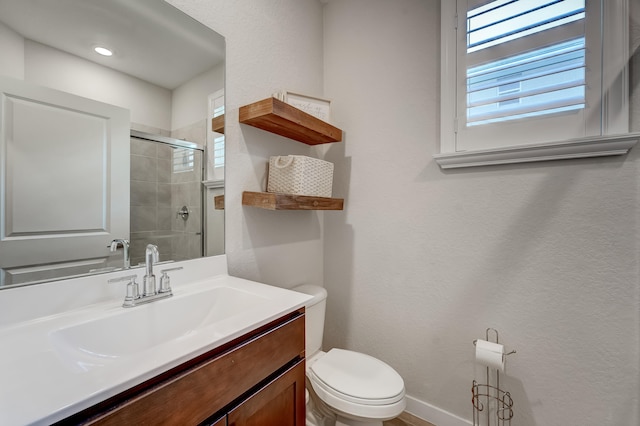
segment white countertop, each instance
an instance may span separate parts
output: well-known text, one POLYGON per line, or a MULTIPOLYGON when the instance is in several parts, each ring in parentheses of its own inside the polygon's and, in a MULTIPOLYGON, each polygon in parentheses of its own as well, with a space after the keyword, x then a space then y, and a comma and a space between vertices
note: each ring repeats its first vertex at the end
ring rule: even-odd
MULTIPOLYGON (((152 314, 154 304, 179 302, 190 294, 207 291, 219 287, 228 287, 260 296, 259 303, 241 312, 189 330, 173 339, 156 343, 147 349, 128 355, 115 354, 98 361, 90 357, 84 358, 77 352, 67 352, 54 337, 56 331, 119 314, 125 309, 121 306, 124 292, 121 297, 22 321, 8 322, 0 326, 0 425, 13 426, 48 424, 63 419, 234 339, 303 306, 310 296, 292 291, 229 276, 225 273, 201 279, 174 287, 174 297, 131 308, 141 315, 152 314)), ((143 327, 145 324, 131 324, 116 332, 126 334, 129 327, 143 327)), ((172 321, 171 317, 161 321, 172 321)))

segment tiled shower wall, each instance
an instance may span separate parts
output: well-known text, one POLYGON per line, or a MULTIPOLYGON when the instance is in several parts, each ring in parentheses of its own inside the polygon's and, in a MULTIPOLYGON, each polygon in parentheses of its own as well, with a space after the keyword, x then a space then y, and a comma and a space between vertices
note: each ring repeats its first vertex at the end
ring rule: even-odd
MULTIPOLYGON (((185 221, 177 217, 172 223, 172 230, 174 234, 174 260, 185 260, 203 256, 204 245, 203 236, 203 181, 204 151, 195 151, 195 162, 193 171, 172 174, 172 207, 176 213, 182 206, 186 205, 190 212, 189 219, 185 221)), ((172 138, 190 141, 204 147, 206 143, 206 120, 202 120, 180 129, 173 130, 171 136, 172 138)))
MULTIPOLYGON (((172 168, 174 150, 166 144, 131 138, 131 151, 131 264, 136 265, 144 262, 144 251, 147 244, 156 244, 160 253, 160 260, 185 260, 202 256, 202 151, 196 151, 193 170, 173 173, 172 168), (188 206, 189 218, 185 220, 177 214, 183 206, 188 206)), ((153 131, 153 133, 162 135, 166 132, 153 131)), ((153 129, 140 129, 136 130, 149 132, 153 129)), ((193 137, 188 140, 196 142, 193 137)))

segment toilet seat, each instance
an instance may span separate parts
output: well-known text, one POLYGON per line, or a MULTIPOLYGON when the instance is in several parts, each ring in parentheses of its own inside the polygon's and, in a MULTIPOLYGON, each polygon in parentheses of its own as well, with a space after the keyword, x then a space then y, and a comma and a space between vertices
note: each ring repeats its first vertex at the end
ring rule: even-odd
POLYGON ((385 363, 371 356, 357 352, 339 349, 332 349, 311 365, 310 370, 318 380, 318 384, 327 391, 355 403, 370 405, 383 405, 395 403, 404 396, 404 382, 397 372, 385 363))
POLYGON ((374 418, 390 418, 398 415, 406 406, 404 382, 397 372, 387 364, 371 356, 357 352, 339 349, 332 349, 323 356, 313 362, 308 369, 308 376, 314 390, 322 400, 331 406, 348 414, 374 418))

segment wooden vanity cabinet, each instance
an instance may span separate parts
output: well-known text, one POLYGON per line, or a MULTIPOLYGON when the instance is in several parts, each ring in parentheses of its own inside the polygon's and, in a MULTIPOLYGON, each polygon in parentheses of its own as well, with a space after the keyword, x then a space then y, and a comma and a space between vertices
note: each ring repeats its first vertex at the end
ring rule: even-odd
POLYGON ((59 424, 80 424, 105 426, 140 425, 146 424, 153 425, 270 426, 305 426, 305 403, 304 312, 303 308, 190 361, 138 386, 60 422, 59 424))

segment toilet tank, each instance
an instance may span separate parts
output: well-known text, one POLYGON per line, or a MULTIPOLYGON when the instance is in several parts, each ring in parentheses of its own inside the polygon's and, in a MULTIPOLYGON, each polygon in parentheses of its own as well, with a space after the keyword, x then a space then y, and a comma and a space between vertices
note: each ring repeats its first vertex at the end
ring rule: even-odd
POLYGON ((313 285, 301 285, 291 289, 314 297, 305 303, 305 331, 306 337, 305 350, 307 358, 314 354, 321 349, 323 337, 325 314, 327 293, 325 289, 321 287, 313 285))

